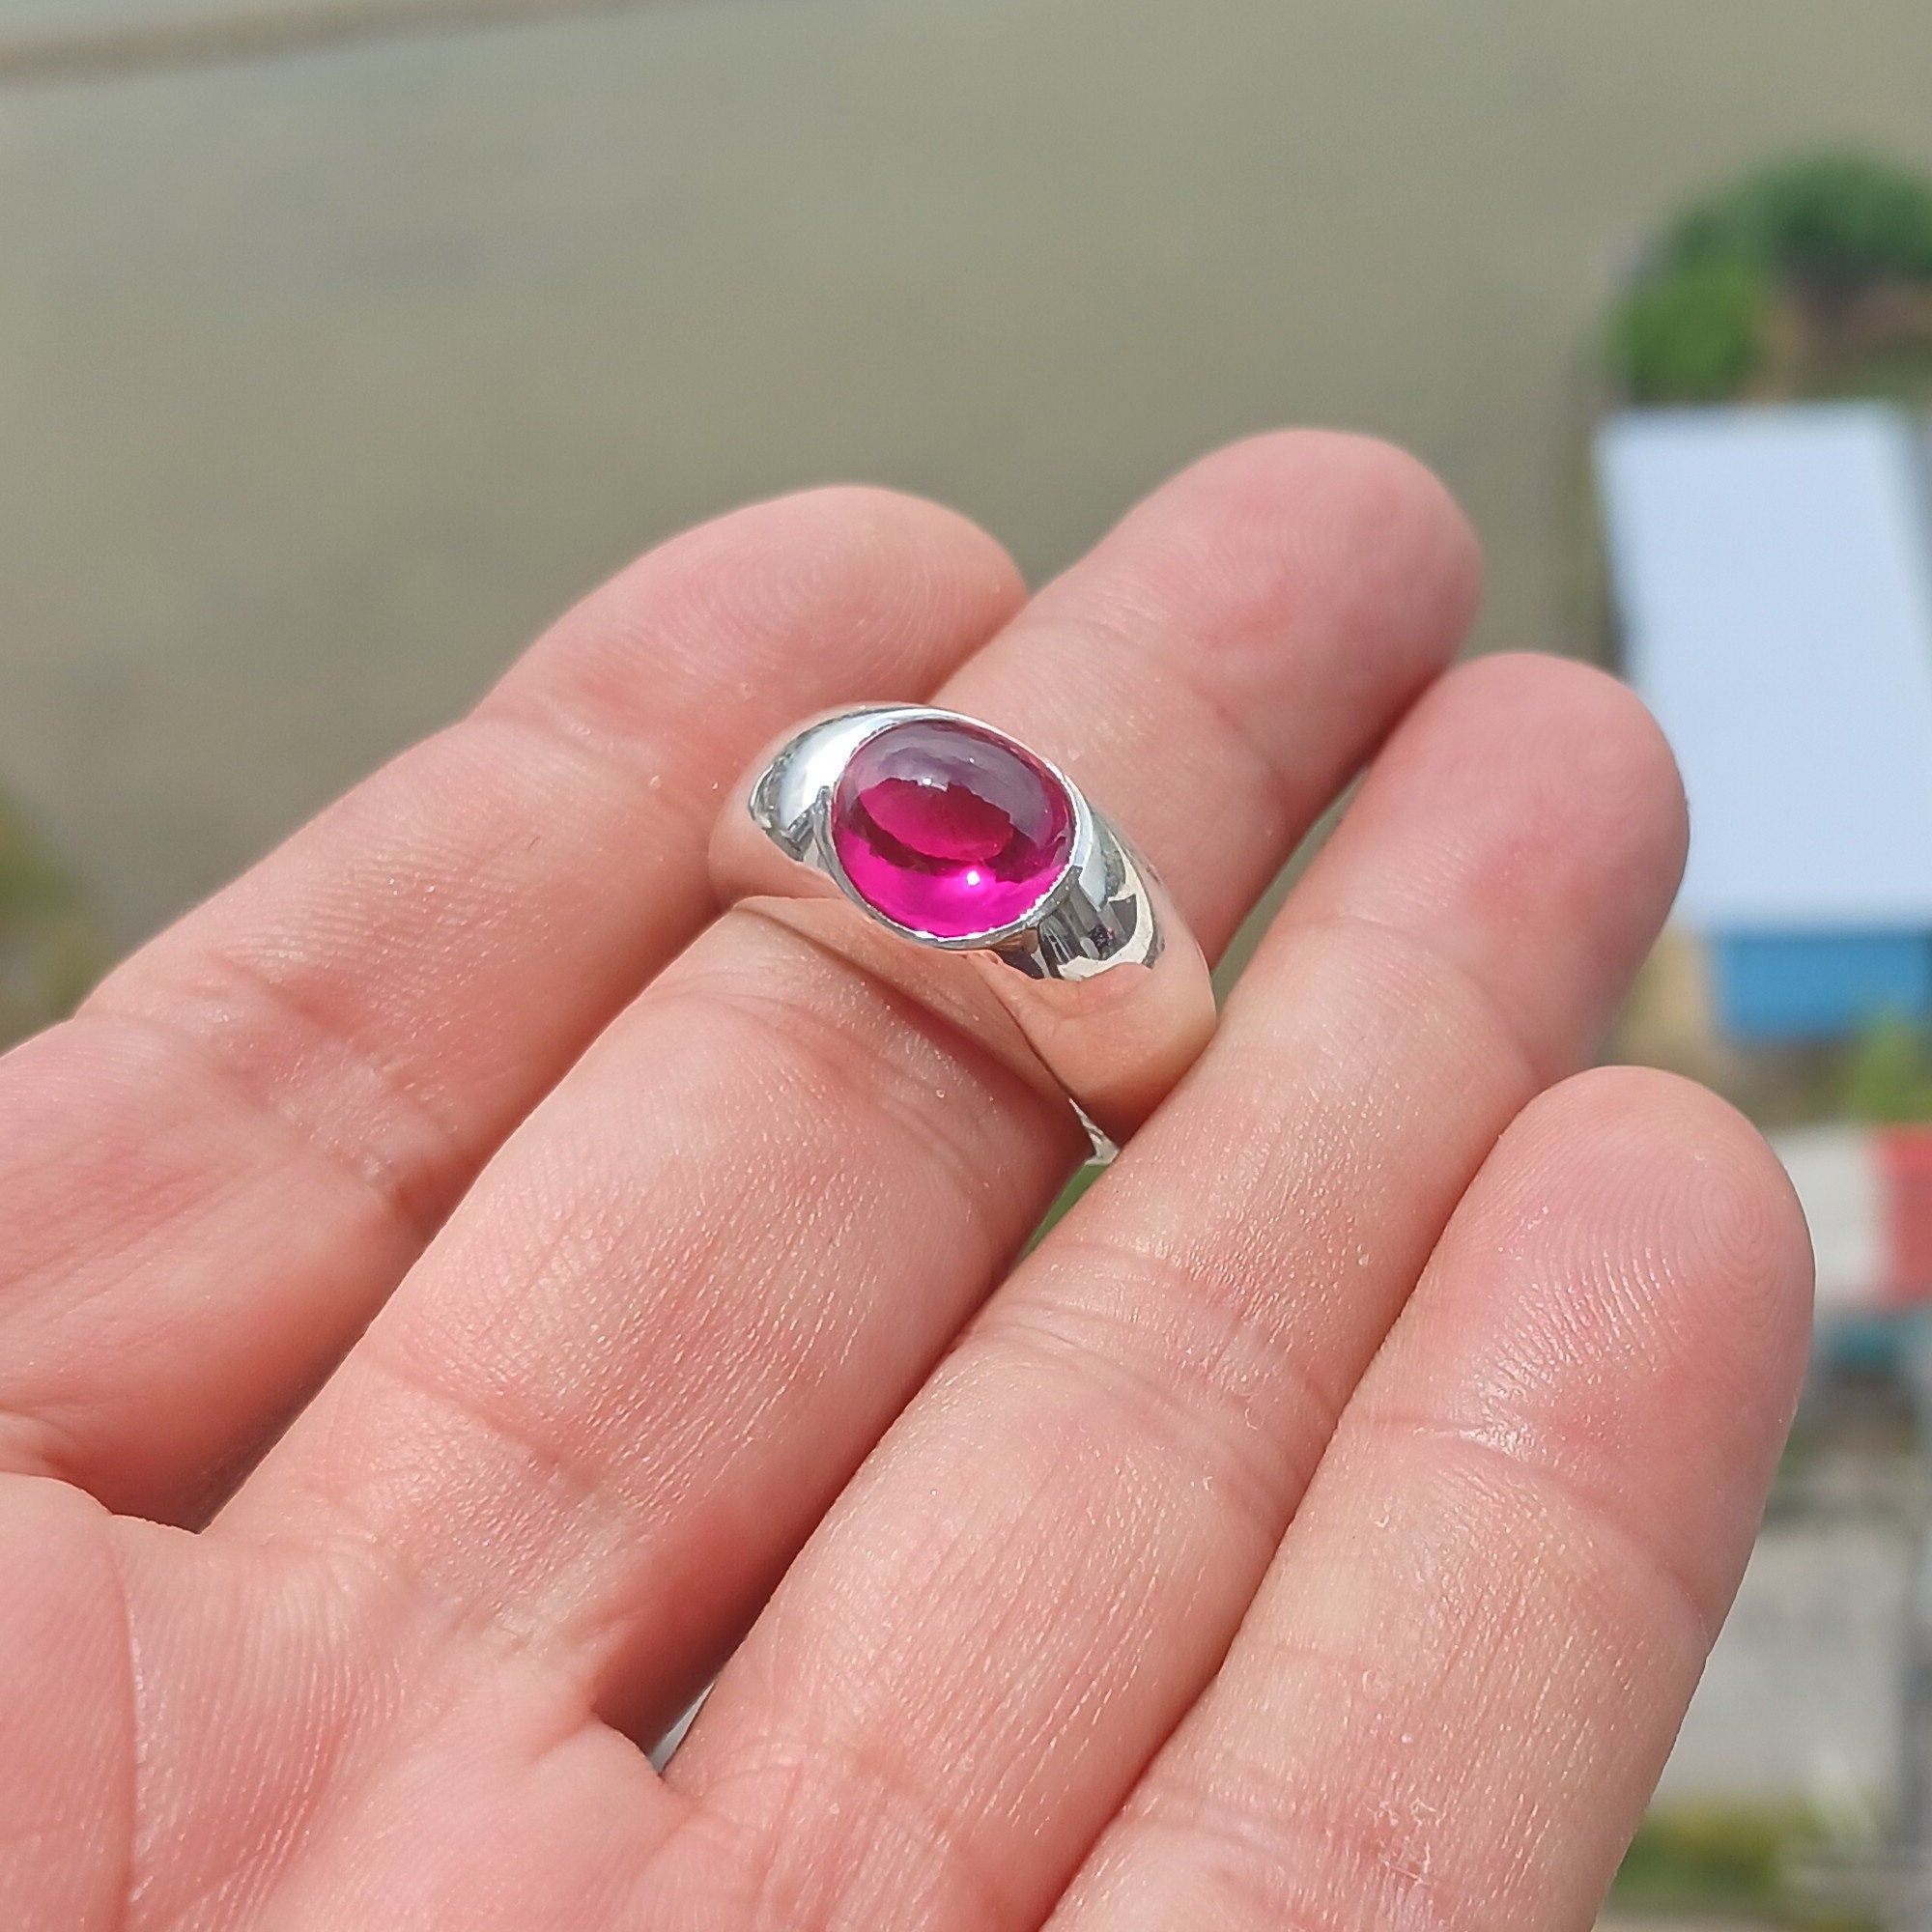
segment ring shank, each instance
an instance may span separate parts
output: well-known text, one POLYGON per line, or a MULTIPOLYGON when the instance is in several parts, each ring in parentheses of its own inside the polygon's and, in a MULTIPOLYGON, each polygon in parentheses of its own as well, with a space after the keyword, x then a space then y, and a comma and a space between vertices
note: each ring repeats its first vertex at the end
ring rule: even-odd
POLYGON ((1161 885, 1070 782, 1063 779, 1079 810, 1083 839, 1066 880, 1031 920, 982 940, 939 943, 896 928, 849 895, 830 857, 825 819, 829 796, 853 744, 881 721, 953 715, 899 705, 835 714, 797 728, 768 752, 727 800, 711 845, 712 879, 720 899, 775 920, 857 965, 957 1027, 1040 1092, 1072 1101, 1091 1126, 1116 1144, 1130 1136, 1198 1056, 1216 1024, 1206 960, 1161 885))

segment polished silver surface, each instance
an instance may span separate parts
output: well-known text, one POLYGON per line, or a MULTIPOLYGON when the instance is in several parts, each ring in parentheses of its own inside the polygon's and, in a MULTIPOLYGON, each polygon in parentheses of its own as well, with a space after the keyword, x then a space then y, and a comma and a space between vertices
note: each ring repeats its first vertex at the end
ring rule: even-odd
POLYGON ((874 972, 960 1026, 1037 1086, 1070 1099, 1101 1154, 1134 1129, 1198 1054, 1215 1023, 1206 960, 1158 880, 1069 778, 1038 753, 1007 737, 1064 787, 1074 813, 1071 850, 1057 880, 1028 914, 1009 924, 956 937, 940 937, 900 925, 864 898, 839 865, 830 821, 834 796, 852 754, 873 735, 900 723, 943 720, 1007 738, 979 720, 923 705, 879 705, 844 710, 806 723, 769 752, 724 809, 713 845, 713 873, 722 898, 749 903, 874 972))

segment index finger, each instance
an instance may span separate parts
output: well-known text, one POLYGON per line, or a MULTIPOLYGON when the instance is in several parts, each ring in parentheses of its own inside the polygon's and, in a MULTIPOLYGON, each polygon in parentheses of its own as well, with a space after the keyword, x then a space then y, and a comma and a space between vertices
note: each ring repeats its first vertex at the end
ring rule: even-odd
POLYGON ((711 914, 703 847, 721 789, 761 740, 802 711, 860 696, 922 696, 1017 607, 1023 587, 993 540, 939 507, 881 491, 829 489, 747 509, 684 534, 642 558, 557 623, 465 721, 404 753, 112 975, 73 1019, 0 1061, 0 1199, 8 1203, 8 1239, 0 1261, 0 1465, 71 1478, 124 1510, 180 1516, 270 1431, 379 1306, 487 1155, 628 998, 711 914))

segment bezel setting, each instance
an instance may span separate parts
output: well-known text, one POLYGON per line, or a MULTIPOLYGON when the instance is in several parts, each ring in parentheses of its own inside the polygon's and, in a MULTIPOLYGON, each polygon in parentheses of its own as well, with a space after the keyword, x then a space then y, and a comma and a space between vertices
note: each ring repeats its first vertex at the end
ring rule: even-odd
MULTIPOLYGON (((1203 1050, 1217 1022, 1211 981, 1200 947, 1160 882, 1065 772, 1006 731, 938 707, 890 703, 848 707, 805 721, 764 750, 723 808, 711 840, 710 873, 720 903, 771 923, 929 1011, 1044 1095, 1069 1105, 1100 1158, 1135 1130, 1203 1050), (1039 896, 1006 922, 967 931, 927 932, 895 914, 929 910, 936 924, 1009 906, 1038 881, 1039 896), (852 760, 880 734, 910 724, 939 726, 859 765, 838 805, 852 760), (846 836, 883 907, 857 885, 838 857, 838 831, 846 836), (991 751, 1011 752, 1055 797, 1045 797, 991 751), (976 740, 977 753, 954 740, 955 730, 976 740)), ((807 972, 804 954, 774 954, 774 971, 807 972)))
POLYGON ((1051 761, 983 722, 929 706, 875 706, 830 715, 798 731, 770 758, 748 801, 752 821, 786 857, 820 873, 869 919, 909 942, 946 952, 988 952, 1034 980, 1080 980, 1121 964, 1153 965, 1162 945, 1157 924, 1146 912, 1141 866, 1112 829, 1095 814, 1078 786, 1051 761), (832 822, 833 804, 845 770, 861 748, 886 731, 916 722, 949 725, 1006 747, 1060 787, 1072 812, 1072 831, 1067 855, 1055 877, 1026 911, 1003 923, 961 934, 937 934, 904 923, 877 905, 853 883, 839 855, 832 822))

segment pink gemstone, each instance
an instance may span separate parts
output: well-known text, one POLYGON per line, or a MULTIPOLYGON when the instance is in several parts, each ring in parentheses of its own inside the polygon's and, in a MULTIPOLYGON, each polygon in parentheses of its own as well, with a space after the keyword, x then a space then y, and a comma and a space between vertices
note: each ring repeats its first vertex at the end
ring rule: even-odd
POLYGON ((1029 914, 1058 882, 1074 842, 1074 813, 1065 786, 1041 763, 1007 740, 973 725, 942 720, 914 720, 888 726, 864 742, 850 758, 831 801, 830 825, 838 859, 853 888, 866 902, 895 923, 935 937, 959 938, 1006 926, 1029 914))

